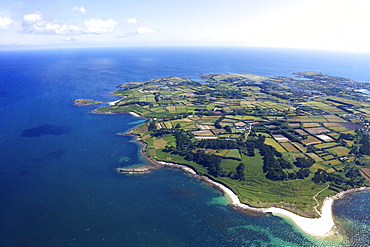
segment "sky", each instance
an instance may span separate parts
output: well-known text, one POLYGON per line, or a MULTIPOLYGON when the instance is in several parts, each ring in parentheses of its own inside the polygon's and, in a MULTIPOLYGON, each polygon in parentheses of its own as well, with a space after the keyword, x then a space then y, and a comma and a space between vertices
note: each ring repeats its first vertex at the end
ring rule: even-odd
POLYGON ((260 47, 277 47, 370 52, 370 0, 181 0, 28 0, 0 0, 0 49, 14 49, 22 47, 39 48, 49 48, 125 46, 237 46, 260 47))

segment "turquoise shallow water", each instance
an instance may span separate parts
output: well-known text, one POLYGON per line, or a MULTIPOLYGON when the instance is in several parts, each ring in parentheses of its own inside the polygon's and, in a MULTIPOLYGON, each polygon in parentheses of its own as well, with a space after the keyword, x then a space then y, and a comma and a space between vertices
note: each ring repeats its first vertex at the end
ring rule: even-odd
POLYGON ((369 246, 370 240, 370 221, 369 217, 370 212, 369 195, 370 195, 369 191, 363 191, 346 195, 343 199, 336 201, 334 209, 334 213, 337 219, 345 229, 350 241, 351 246, 369 246))
MULTIPOLYGON (((125 176, 116 173, 115 168, 147 163, 140 154, 138 144, 131 141, 131 137, 115 135, 119 132, 127 131, 143 121, 128 114, 112 115, 99 115, 90 113, 97 106, 73 106, 72 100, 78 98, 89 98, 108 102, 118 99, 108 94, 120 83, 134 81, 146 81, 153 78, 173 75, 195 78, 200 74, 209 72, 220 73, 229 72, 265 75, 289 75, 294 71, 312 70, 367 81, 370 64, 368 54, 359 54, 267 49, 227 48, 119 48, 107 49, 29 51, 0 52, 0 111, 1 119, 0 139, 0 246, 309 246, 326 245, 325 239, 311 239, 303 235, 281 218, 272 216, 247 216, 225 205, 225 199, 221 193, 179 170, 169 169, 158 170, 145 176, 125 176)), ((370 223, 364 219, 368 214, 369 192, 348 197, 335 203, 335 211, 347 225, 351 246, 362 246, 370 239, 366 233, 370 223)))

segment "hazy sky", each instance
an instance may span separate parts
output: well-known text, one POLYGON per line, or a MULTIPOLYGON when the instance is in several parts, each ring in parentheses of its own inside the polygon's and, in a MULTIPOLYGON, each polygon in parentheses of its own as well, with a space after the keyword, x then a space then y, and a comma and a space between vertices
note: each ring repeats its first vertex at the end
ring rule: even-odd
POLYGON ((173 45, 182 46, 186 45, 209 46, 208 45, 282 47, 324 49, 370 51, 370 0, 103 0, 1 0, 0 7, 0 47, 4 48, 28 45, 36 47, 79 47, 102 46, 164 46, 173 45))

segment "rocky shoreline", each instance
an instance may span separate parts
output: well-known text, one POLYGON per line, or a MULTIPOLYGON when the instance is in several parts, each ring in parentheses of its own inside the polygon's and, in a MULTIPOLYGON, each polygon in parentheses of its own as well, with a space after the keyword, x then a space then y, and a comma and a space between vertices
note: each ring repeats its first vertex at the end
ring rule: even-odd
POLYGON ((153 166, 140 166, 142 167, 132 168, 117 168, 117 171, 121 173, 128 174, 144 174, 149 173, 153 170, 157 168, 153 166))

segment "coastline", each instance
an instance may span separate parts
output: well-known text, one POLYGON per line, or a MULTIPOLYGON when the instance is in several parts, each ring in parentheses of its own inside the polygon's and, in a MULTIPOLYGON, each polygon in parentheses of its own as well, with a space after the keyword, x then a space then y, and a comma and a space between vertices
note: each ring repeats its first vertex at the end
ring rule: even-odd
POLYGON ((143 118, 143 117, 136 113, 131 111, 131 112, 128 113, 134 116, 139 118, 143 118))
MULTIPOLYGON (((209 185, 221 191, 229 200, 231 205, 238 210, 251 213, 264 214, 270 214, 284 218, 289 220, 300 229, 307 234, 316 237, 325 237, 335 235, 336 231, 335 232, 336 224, 333 218, 332 208, 334 201, 341 198, 347 194, 359 191, 370 190, 370 187, 364 187, 343 191, 335 195, 325 198, 319 218, 309 218, 298 215, 284 209, 276 207, 264 208, 257 208, 241 203, 237 195, 230 189, 226 186, 207 177, 199 175, 191 168, 187 166, 163 161, 158 161, 149 156, 145 151, 146 143, 139 139, 137 135, 133 134, 131 129, 124 134, 136 137, 133 141, 139 143, 143 146, 140 151, 145 158, 157 168, 154 169, 159 169, 165 166, 180 169, 205 182, 209 185)), ((142 118, 140 115, 130 112, 131 115, 142 118)))
POLYGON ((109 105, 107 106, 113 106, 121 100, 117 100, 115 101, 110 102, 106 103, 109 105))
POLYGON ((332 207, 334 200, 332 197, 327 197, 324 201, 322 208, 322 211, 319 218, 308 218, 297 215, 287 210, 281 208, 273 207, 265 209, 264 208, 264 212, 272 213, 273 215, 278 216, 285 218, 289 218, 293 223, 303 231, 308 234, 314 236, 320 237, 329 236, 333 234, 332 230, 334 229, 335 225, 332 212, 332 207))
POLYGON ((250 206, 246 204, 241 203, 237 195, 230 189, 224 185, 213 180, 207 177, 198 175, 195 171, 188 167, 167 162, 157 161, 160 165, 165 166, 179 168, 183 170, 188 172, 197 178, 218 189, 225 194, 226 197, 230 200, 230 204, 239 210, 253 213, 266 214, 271 213, 272 215, 290 219, 296 226, 306 233, 312 236, 321 237, 329 236, 333 234, 332 229, 334 228, 335 224, 332 213, 332 205, 335 199, 339 199, 341 196, 336 195, 325 199, 322 209, 321 216, 320 218, 308 218, 297 215, 287 210, 280 208, 275 207, 267 208, 255 208, 250 206))

